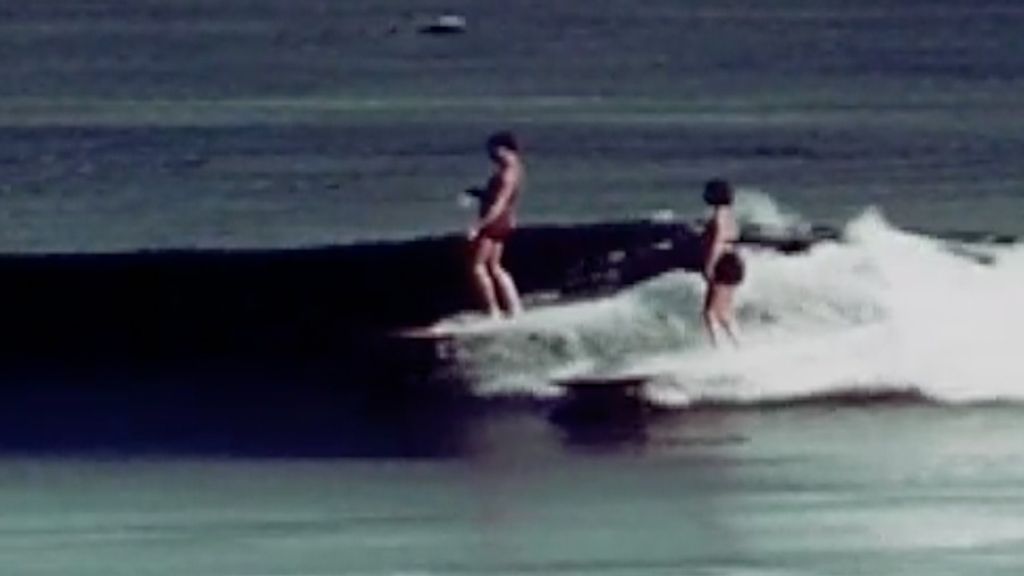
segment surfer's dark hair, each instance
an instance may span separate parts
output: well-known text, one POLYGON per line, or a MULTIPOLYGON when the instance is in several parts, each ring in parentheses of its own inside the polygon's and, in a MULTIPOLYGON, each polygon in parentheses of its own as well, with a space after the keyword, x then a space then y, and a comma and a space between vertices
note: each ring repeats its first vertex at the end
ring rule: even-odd
POLYGON ((728 206, 732 204, 734 200, 734 192, 732 186, 725 179, 712 179, 706 183, 703 196, 705 202, 712 206, 728 206))
POLYGON ((487 140, 486 146, 489 151, 493 151, 499 148, 504 148, 517 153, 520 149, 518 140, 516 137, 511 131, 500 131, 489 136, 487 140))

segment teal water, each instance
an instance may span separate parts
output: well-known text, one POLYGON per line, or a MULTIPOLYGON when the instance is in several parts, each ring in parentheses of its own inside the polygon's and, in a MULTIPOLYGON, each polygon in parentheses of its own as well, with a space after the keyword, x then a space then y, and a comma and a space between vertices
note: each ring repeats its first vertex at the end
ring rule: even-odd
POLYGON ((465 453, 442 459, 268 460, 164 458, 5 458, 0 464, 0 562, 9 573, 32 575, 79 575, 542 574, 1019 574, 1024 505, 1018 489, 1024 475, 1018 447, 1024 436, 1018 408, 822 407, 690 412, 654 419, 624 434, 585 441, 533 411, 514 411, 475 422, 465 453))

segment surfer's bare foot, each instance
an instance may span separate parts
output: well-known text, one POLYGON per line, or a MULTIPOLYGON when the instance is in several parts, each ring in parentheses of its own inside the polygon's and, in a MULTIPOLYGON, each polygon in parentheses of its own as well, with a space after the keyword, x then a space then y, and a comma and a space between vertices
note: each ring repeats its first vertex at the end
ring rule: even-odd
POLYGON ((734 318, 725 314, 720 314, 718 318, 718 323, 722 330, 724 331, 732 345, 736 348, 740 348, 740 342, 737 324, 734 318))
POLYGON ((515 298, 510 298, 506 305, 505 315, 509 318, 513 318, 523 313, 523 308, 521 303, 517 297, 513 297, 515 298))

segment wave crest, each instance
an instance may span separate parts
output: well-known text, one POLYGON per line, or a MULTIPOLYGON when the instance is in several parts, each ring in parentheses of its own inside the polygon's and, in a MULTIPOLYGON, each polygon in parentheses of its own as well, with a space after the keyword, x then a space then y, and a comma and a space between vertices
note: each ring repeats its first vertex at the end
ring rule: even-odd
POLYGON ((710 349, 701 331, 698 314, 704 286, 695 274, 675 271, 604 298, 539 307, 513 322, 496 324, 456 339, 456 361, 461 372, 480 395, 519 394, 547 396, 560 393, 553 381, 563 378, 647 374, 654 376, 645 391, 650 401, 663 405, 783 403, 833 395, 901 393, 910 389, 931 400, 953 403, 1024 400, 1024 363, 1019 361, 1018 331, 1024 324, 1024 305, 1019 292, 1024 283, 1024 247, 1018 245, 963 244, 903 231, 891 226, 878 211, 869 210, 845 226, 841 240, 824 242, 803 253, 786 255, 767 250, 748 250, 750 277, 738 292, 737 303, 744 344, 741 349, 710 349))

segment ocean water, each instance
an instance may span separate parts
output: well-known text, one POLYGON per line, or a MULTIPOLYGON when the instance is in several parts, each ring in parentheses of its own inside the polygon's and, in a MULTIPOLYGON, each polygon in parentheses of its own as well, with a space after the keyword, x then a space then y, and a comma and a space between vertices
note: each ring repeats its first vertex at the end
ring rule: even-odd
POLYGON ((471 215, 457 206, 457 193, 485 177, 488 166, 480 144, 493 129, 509 127, 521 132, 531 173, 522 214, 526 222, 580 222, 672 211, 688 217, 700 213, 699 185, 715 174, 770 195, 816 222, 841 224, 868 206, 880 206, 898 226, 1021 234, 1024 130, 1019 112, 1023 64, 1020 5, 1010 0, 914 2, 695 2, 606 0, 584 3, 354 2, 246 0, 241 1, 43 2, 3 4, 0 103, 0 183, 3 187, 0 249, 10 252, 103 251, 161 247, 275 247, 408 237, 462 229, 471 215), (418 27, 441 12, 464 13, 470 26, 466 35, 438 37, 417 34, 418 27))
POLYGON ((1024 281, 1024 119, 1024 8, 1017 0, 864 2, 778 0, 537 2, 260 0, 0 1, 0 251, 6 255, 329 246, 460 232, 472 217, 457 195, 488 174, 481 143, 492 129, 511 127, 524 139, 530 175, 521 218, 528 224, 701 216, 699 189, 706 178, 723 175, 738 184, 743 223, 787 232, 828 225, 838 236, 790 256, 754 246, 744 250, 752 272, 737 296, 744 346, 711 350, 696 321, 702 285, 691 273, 670 272, 598 297, 574 300, 529 293, 529 313, 514 322, 465 324, 463 314, 441 319, 456 336, 433 351, 433 365, 407 367, 400 382, 368 380, 363 371, 309 366, 267 373, 254 357, 258 381, 192 360, 153 375, 110 367, 76 378, 59 372, 64 358, 42 356, 56 374, 3 374, 0 434, 0 573, 168 575, 701 574, 745 575, 1021 573, 1024 372, 1017 346, 1024 281), (582 412, 555 382, 565 377, 651 375, 639 396, 582 412), (439 37, 418 34, 418 27, 446 11, 467 16, 467 34, 439 37), (435 372, 458 383, 465 397, 434 396, 435 372))
POLYGON ((1014 575, 1021 570, 1022 500, 1018 489, 1024 472, 1019 450, 1023 432, 1018 408, 878 407, 862 408, 809 407, 774 410, 692 412, 685 417, 653 421, 615 440, 582 440, 532 414, 514 413, 474 421, 466 452, 452 459, 374 459, 8 458, 0 462, 0 561, 8 573, 40 575, 195 575, 606 574, 964 574, 1014 575))

